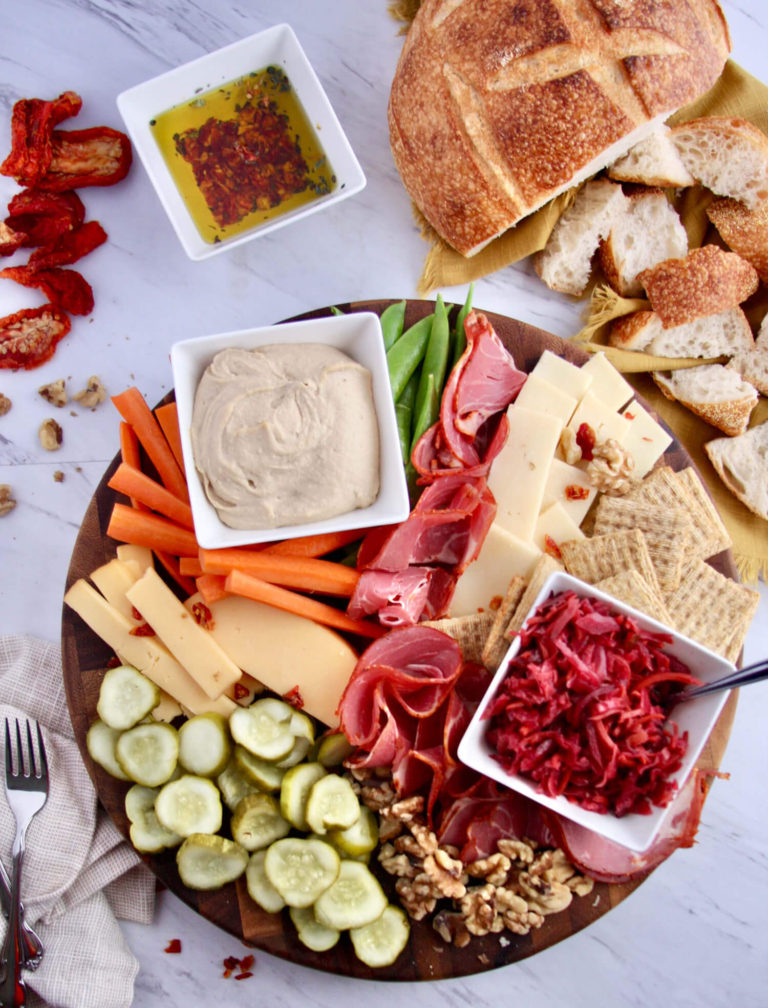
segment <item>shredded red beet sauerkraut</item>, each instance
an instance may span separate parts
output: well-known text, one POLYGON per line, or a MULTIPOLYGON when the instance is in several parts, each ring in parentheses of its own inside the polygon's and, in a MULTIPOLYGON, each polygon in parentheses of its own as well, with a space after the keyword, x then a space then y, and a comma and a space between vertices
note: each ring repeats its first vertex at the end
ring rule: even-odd
POLYGON ((551 797, 563 796, 587 810, 621 817, 630 813, 650 814, 653 806, 666 807, 677 790, 672 775, 679 769, 688 745, 687 732, 681 734, 667 716, 682 686, 698 682, 686 665, 663 648, 673 640, 669 634, 646 632, 630 616, 614 610, 603 601, 567 591, 552 596, 539 606, 522 630, 520 647, 483 717, 487 719, 486 738, 494 757, 507 772, 530 779, 541 793, 551 797))

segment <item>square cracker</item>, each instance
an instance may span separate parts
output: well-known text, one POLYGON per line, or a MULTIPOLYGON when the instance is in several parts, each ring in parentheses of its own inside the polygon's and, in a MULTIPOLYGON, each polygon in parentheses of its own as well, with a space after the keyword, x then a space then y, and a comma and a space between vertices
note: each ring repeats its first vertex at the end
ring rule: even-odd
POLYGON ((567 572, 589 583, 595 584, 607 578, 632 570, 637 571, 655 594, 661 598, 661 591, 645 537, 639 529, 629 528, 582 540, 574 540, 560 544, 560 549, 567 572))
POLYGON ((672 591, 680 584, 683 565, 689 556, 693 534, 693 526, 687 515, 677 508, 664 510, 645 502, 622 498, 603 496, 596 512, 595 527, 595 536, 624 530, 639 529, 644 535, 659 584, 663 592, 672 591))
POLYGON ((693 529, 692 554, 705 559, 714 555, 731 546, 731 539, 703 485, 691 466, 680 472, 675 472, 668 466, 661 466, 649 474, 628 496, 632 500, 652 505, 664 511, 677 508, 688 517, 693 529))
POLYGON ((519 632, 532 605, 549 575, 562 569, 562 564, 550 555, 544 553, 535 564, 529 578, 528 583, 513 612, 505 630, 504 637, 508 642, 519 632))
POLYGON ((424 622, 429 626, 440 630, 457 641, 461 648, 464 659, 468 661, 482 662, 482 652, 489 631, 495 617, 494 613, 484 612, 471 614, 459 617, 439 619, 424 622))
POLYGON ((495 671, 499 666, 509 647, 509 641, 504 637, 510 619, 518 605, 525 590, 526 580, 522 575, 515 575, 510 582, 509 586, 500 606, 496 611, 482 653, 482 662, 490 671, 495 671))
POLYGON ((631 606, 649 616, 672 628, 672 618, 659 591, 646 581, 637 570, 631 569, 613 575, 595 583, 595 587, 605 592, 620 601, 631 606))
POLYGON ((676 630, 732 660, 732 655, 739 653, 760 599, 759 592, 747 588, 725 576, 700 559, 691 561, 686 567, 680 585, 665 599, 676 630))

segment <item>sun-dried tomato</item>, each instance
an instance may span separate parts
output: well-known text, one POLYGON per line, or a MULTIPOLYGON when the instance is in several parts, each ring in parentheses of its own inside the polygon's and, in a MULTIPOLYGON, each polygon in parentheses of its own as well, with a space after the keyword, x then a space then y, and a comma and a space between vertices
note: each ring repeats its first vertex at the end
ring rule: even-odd
POLYGON ((143 622, 130 630, 129 634, 138 637, 143 637, 156 636, 155 632, 149 623, 143 622))
POLYGON ((582 423, 579 427, 576 436, 576 442, 581 451, 582 459, 590 462, 593 458, 593 453, 596 442, 596 437, 594 429, 588 423, 582 423))
POLYGON ((305 704, 298 685, 294 685, 289 691, 282 695, 282 699, 287 703, 297 709, 302 710, 305 704))
POLYGON ((37 182, 39 189, 51 192, 56 192, 92 186, 111 186, 126 177, 132 162, 132 150, 130 142, 126 134, 107 126, 100 126, 78 131, 54 131, 52 138, 52 155, 48 171, 37 182))
POLYGON ((51 247, 35 249, 30 256, 28 263, 30 267, 37 269, 49 269, 55 267, 70 265, 89 253, 106 241, 108 235, 97 221, 87 221, 78 227, 59 236, 55 243, 51 247))
POLYGON ((69 317, 60 309, 52 304, 46 304, 35 308, 25 309, 0 320, 0 369, 30 369, 38 367, 52 357, 57 344, 70 330, 71 324, 69 317))
POLYGON ((68 90, 52 101, 37 99, 22 99, 16 102, 12 110, 11 131, 12 146, 10 153, 0 165, 0 173, 13 178, 21 185, 31 187, 36 185, 48 171, 53 157, 53 136, 55 127, 68 118, 78 114, 82 106, 82 99, 74 92, 68 90))
POLYGON ((8 256, 12 255, 25 244, 27 235, 22 231, 13 229, 7 222, 0 222, 0 256, 8 256))
POLYGON ((58 268, 46 269, 37 269, 26 265, 6 268, 0 271, 0 277, 11 279, 24 286, 42 290, 48 301, 70 314, 79 315, 89 314, 93 310, 94 304, 93 292, 89 283, 77 271, 58 268))
POLYGON ((201 602, 194 602, 191 608, 192 614, 197 624, 205 629, 210 630, 214 629, 215 623, 212 612, 208 606, 201 602))
POLYGON ((84 222, 85 207, 75 192, 49 193, 34 189, 25 189, 15 195, 8 204, 9 215, 5 220, 5 225, 23 234, 23 240, 18 247, 35 247, 52 245, 61 235, 78 227, 84 222))

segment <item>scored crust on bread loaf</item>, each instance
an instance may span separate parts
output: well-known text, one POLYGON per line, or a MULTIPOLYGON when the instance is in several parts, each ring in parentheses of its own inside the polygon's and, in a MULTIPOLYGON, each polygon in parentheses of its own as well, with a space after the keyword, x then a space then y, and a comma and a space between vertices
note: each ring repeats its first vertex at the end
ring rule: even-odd
POLYGON ((619 157, 676 110, 707 91, 720 74, 731 46, 727 26, 717 0, 423 0, 408 31, 393 79, 388 104, 388 124, 393 157, 407 192, 437 233, 460 253, 469 256, 559 193, 583 181, 619 157))
POLYGON ((706 209, 706 213, 725 243, 733 251, 739 254, 753 266, 764 283, 768 283, 768 201, 753 210, 737 200, 727 197, 716 197, 706 209))
POLYGON ((642 351, 661 357, 680 358, 713 358, 733 355, 750 348, 755 344, 748 319, 741 308, 735 307, 714 315, 706 316, 682 325, 665 329, 656 312, 644 310, 631 313, 614 321, 609 334, 609 344, 624 349, 642 351))
POLYGON ((734 355, 728 362, 726 366, 736 372, 744 381, 749 383, 765 396, 768 396, 768 345, 755 343, 755 345, 734 355))
POLYGON ((654 310, 665 328, 671 328, 739 305, 758 289, 759 279, 754 267, 736 253, 723 251, 719 246, 710 244, 690 250, 685 257, 668 259, 641 272, 638 277, 644 288, 654 310))
POLYGON ((720 364, 712 364, 666 372, 653 372, 652 377, 665 396, 672 401, 677 401, 710 424, 730 436, 741 435, 747 428, 750 417, 758 400, 758 393, 754 386, 741 379, 738 373, 720 364))
POLYGON ((616 214, 608 236, 601 241, 599 252, 601 269, 612 288, 625 297, 638 297, 644 292, 637 274, 663 260, 684 257, 688 250, 688 236, 679 216, 661 189, 635 190, 625 198, 622 211, 616 214))
POLYGON ((607 168, 607 175, 617 181, 635 183, 655 187, 670 188, 687 187, 693 185, 695 180, 685 166, 671 137, 670 127, 662 123, 657 129, 633 147, 624 155, 607 168))
POLYGON ((734 438, 722 437, 705 443, 704 448, 713 466, 723 482, 734 495, 752 512, 768 520, 768 421, 747 430, 744 434, 734 438))
POLYGON ((608 235, 627 202, 620 185, 604 178, 587 181, 579 191, 572 205, 559 218, 544 248, 533 256, 534 267, 541 278, 552 290, 577 296, 582 294, 589 280, 592 260, 601 240, 608 235))
POLYGON ((684 163, 695 179, 717 195, 733 197, 755 211, 768 198, 768 137, 756 126, 747 120, 739 117, 703 117, 672 127, 671 136, 684 163))

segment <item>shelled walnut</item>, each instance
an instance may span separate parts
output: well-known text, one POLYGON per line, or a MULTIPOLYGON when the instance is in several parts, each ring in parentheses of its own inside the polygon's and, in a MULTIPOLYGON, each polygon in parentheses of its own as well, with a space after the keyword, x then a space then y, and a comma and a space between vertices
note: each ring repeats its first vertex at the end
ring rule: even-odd
POLYGON ((12 402, 10 398, 4 394, 0 393, 0 416, 6 415, 10 410, 12 406, 12 402))
POLYGON ((592 450, 592 457, 587 466, 587 476, 590 481, 599 491, 615 496, 622 496, 630 491, 636 482, 633 476, 634 460, 631 454, 614 439, 607 439, 606 441, 597 443, 592 450))
POLYGON ((60 425, 52 418, 48 418, 41 423, 38 433, 41 446, 48 451, 54 451, 61 447, 63 439, 63 431, 60 425))
POLYGON ((84 408, 95 409, 102 402, 106 399, 106 389, 97 375, 91 375, 86 386, 83 390, 76 392, 73 398, 81 404, 84 408))
POLYGON ((17 503, 13 495, 13 490, 9 484, 0 484, 0 516, 4 516, 14 509, 17 503))
POLYGON ((58 408, 63 408, 68 401, 68 396, 66 390, 66 384, 64 379, 57 380, 38 387, 38 394, 48 403, 58 408))

